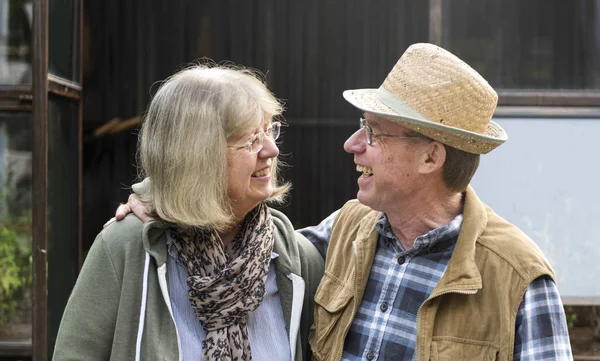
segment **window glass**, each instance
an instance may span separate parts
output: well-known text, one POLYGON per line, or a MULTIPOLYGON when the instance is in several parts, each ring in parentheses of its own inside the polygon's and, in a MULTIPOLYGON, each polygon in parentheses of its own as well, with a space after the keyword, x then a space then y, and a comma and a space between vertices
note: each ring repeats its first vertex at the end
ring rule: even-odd
POLYGON ((31 318, 32 314, 31 291, 31 247, 32 243, 31 230, 31 216, 32 144, 31 115, 26 113, 0 112, 0 348, 5 343, 26 345, 31 343, 31 318))
POLYGON ((32 4, 31 0, 0 0, 0 84, 5 85, 10 85, 31 84, 32 35, 32 4))
POLYGON ((514 89, 577 90, 600 89, 600 1, 596 0, 510 0, 506 1, 488 0, 451 0, 445 2, 444 17, 444 46, 478 70, 495 88, 514 89))
POLYGON ((78 43, 79 30, 73 37, 73 30, 78 28, 76 23, 78 20, 75 16, 74 7, 75 5, 73 0, 51 0, 49 6, 49 57, 48 61, 49 73, 70 80, 78 81, 78 76, 74 76, 78 71, 78 62, 74 56, 78 51, 78 47, 73 45, 78 43))

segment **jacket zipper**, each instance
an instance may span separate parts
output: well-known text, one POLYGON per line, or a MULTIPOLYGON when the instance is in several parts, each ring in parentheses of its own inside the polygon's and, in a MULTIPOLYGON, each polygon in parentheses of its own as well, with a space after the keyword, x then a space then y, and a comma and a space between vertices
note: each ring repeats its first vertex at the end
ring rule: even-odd
POLYGON ((417 338, 415 356, 416 356, 414 360, 419 361, 419 351, 420 347, 419 342, 419 315, 424 304, 431 300, 441 296, 445 294, 451 293, 464 294, 470 295, 474 294, 478 291, 476 290, 449 290, 438 294, 433 297, 429 298, 422 303, 418 310, 417 315, 417 319, 416 328, 417 338))
MULTIPOLYGON (((354 293, 353 298, 353 308, 350 321, 344 330, 342 340, 344 340, 355 316, 357 309, 356 305, 357 303, 356 293, 354 293)), ((356 292, 356 282, 358 267, 357 252, 355 243, 353 241, 353 256, 355 263, 355 269, 353 275, 353 285, 356 292)), ((342 341, 342 346, 337 359, 341 361, 343 354, 344 344, 342 341)))

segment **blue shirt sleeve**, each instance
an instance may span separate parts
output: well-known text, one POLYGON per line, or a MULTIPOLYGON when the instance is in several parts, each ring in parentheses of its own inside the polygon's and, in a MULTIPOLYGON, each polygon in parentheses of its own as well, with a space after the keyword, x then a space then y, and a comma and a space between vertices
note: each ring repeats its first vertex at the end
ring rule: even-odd
POLYGON ((573 360, 565 313, 556 285, 547 275, 533 281, 528 287, 521 303, 517 314, 514 353, 514 361, 542 361, 573 360))
POLYGON ((325 258, 327 251, 328 244, 332 226, 340 210, 338 209, 322 221, 317 226, 313 226, 300 229, 296 231, 304 236, 315 246, 322 256, 324 258, 325 258))

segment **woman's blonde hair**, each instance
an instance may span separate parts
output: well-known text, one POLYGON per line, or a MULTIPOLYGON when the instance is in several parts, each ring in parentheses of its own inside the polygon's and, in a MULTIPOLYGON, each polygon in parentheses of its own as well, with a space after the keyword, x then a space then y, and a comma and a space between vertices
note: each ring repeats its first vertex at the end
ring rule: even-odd
MULTIPOLYGON (((140 197, 155 217, 183 226, 212 227, 220 231, 231 225, 234 220, 230 201, 227 196, 227 141, 255 129, 264 122, 270 122, 273 117, 277 117, 283 112, 283 106, 268 89, 257 72, 242 68, 216 65, 194 65, 173 75, 162 84, 151 101, 142 125, 138 141, 141 176, 150 178, 148 191, 140 197)), ((267 201, 282 201, 290 187, 289 183, 280 185, 277 178, 277 163, 275 158, 272 176, 273 194, 267 201)))

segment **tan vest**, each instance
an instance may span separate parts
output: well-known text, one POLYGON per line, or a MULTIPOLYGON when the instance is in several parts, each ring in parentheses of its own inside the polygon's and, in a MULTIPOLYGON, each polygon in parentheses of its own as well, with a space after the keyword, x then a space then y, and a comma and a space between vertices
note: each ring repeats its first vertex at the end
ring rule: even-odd
MULTIPOLYGON (((434 360, 512 360, 513 356, 516 314, 530 281, 547 274, 554 279, 553 271, 537 245, 520 230, 500 217, 480 201, 470 186, 466 192, 462 226, 455 249, 444 274, 430 296, 421 306, 417 315, 417 361, 434 360)), ((343 343, 363 296, 376 250, 378 235, 375 226, 379 213, 353 200, 344 206, 333 224, 325 267, 325 274, 315 295, 315 318, 309 337, 314 360, 340 361, 343 350, 343 343)))

